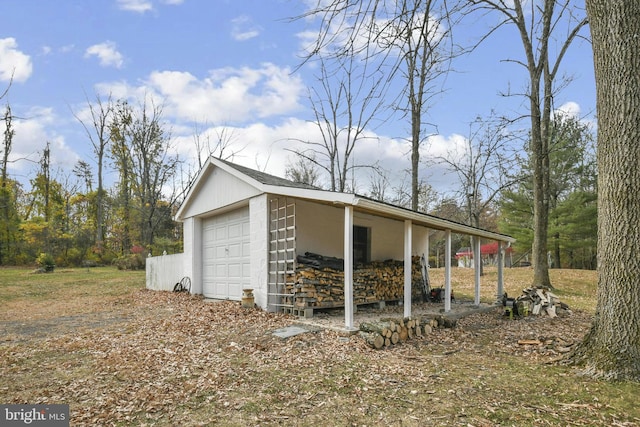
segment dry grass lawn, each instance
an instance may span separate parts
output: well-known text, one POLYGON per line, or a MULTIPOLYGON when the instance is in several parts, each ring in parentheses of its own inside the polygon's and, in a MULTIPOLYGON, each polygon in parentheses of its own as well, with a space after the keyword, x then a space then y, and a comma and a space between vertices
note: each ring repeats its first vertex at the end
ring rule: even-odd
MULTIPOLYGON (((509 320, 498 310, 462 318, 454 329, 437 329, 428 336, 378 351, 368 348, 357 335, 343 336, 331 331, 321 330, 284 339, 273 336, 272 330, 295 323, 296 318, 243 309, 234 302, 209 303, 196 296, 144 290, 144 273, 103 268, 70 270, 38 275, 19 269, 0 269, 0 403, 69 403, 72 426, 267 426, 271 425, 392 426, 640 426, 640 408, 637 404, 639 384, 597 381, 581 376, 579 370, 562 363, 562 357, 587 331, 594 308, 596 275, 591 271, 552 270, 552 280, 562 301, 568 303, 574 314, 557 318, 537 317, 509 320), (538 339, 540 345, 519 345, 519 339, 538 339)), ((532 274, 530 269, 506 269, 506 291, 516 297, 529 283, 532 274)), ((455 268, 452 281, 457 298, 473 298, 473 271, 455 268)), ((482 301, 495 301, 495 271, 489 270, 483 278, 482 301)), ((431 270, 432 281, 436 286, 442 279, 442 270, 431 270)))

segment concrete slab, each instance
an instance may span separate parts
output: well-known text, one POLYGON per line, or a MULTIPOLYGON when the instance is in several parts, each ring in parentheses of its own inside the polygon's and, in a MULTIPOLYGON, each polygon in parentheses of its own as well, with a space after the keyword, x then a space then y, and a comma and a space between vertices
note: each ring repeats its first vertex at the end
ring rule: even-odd
POLYGON ((290 326, 278 329, 273 332, 273 334, 281 338, 287 338, 295 336, 303 333, 312 332, 310 329, 303 327, 295 325, 290 325, 290 326))

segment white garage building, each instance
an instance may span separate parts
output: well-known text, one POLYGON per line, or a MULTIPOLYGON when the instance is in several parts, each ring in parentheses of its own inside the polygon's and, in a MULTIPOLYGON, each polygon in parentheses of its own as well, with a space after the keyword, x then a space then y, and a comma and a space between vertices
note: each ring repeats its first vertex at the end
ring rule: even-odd
MULTIPOLYGON (((243 289, 252 288, 258 306, 270 311, 278 311, 283 307, 282 290, 289 273, 295 269, 296 255, 311 252, 344 259, 345 301, 353 301, 353 262, 391 259, 404 260, 405 265, 411 265, 411 256, 428 253, 429 230, 444 230, 447 236, 445 275, 445 311, 450 309, 451 232, 475 236, 478 246, 481 238, 496 241, 502 249, 515 240, 508 236, 468 226, 373 200, 359 195, 326 191, 293 182, 215 158, 211 158, 201 171, 188 195, 176 214, 176 220, 183 223, 184 237, 184 254, 180 257, 181 275, 191 277, 191 292, 217 299, 241 300, 243 289)), ((404 310, 407 317, 411 314, 411 285, 410 268, 405 268, 404 310)), ((345 327, 353 328, 353 305, 345 303, 345 327)), ((499 266, 497 295, 502 295, 502 262, 499 266)), ((476 304, 479 304, 480 275, 476 273, 476 304)))

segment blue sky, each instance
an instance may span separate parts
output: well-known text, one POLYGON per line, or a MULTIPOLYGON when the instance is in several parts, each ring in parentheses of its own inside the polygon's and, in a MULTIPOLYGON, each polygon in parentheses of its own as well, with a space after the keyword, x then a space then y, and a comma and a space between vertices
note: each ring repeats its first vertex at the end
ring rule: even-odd
MULTIPOLYGON (((319 137, 307 99, 307 88, 315 83, 313 63, 299 67, 304 33, 317 31, 317 21, 287 19, 304 12, 308 1, 270 0, 4 0, 0 20, 0 90, 4 89, 12 72, 15 80, 3 105, 9 102, 16 117, 11 175, 23 179, 31 174, 35 164, 24 159, 37 160, 47 141, 51 142, 52 160, 60 175, 68 174, 78 160, 93 161, 91 146, 73 113, 82 117, 86 109, 86 96, 93 100, 96 94, 139 100, 150 95, 164 105, 163 116, 170 128, 175 149, 186 162, 195 158, 193 138, 196 124, 202 133, 213 135, 223 127, 230 129, 238 154, 233 161, 281 176, 296 140, 319 137)), ((526 102, 521 98, 505 98, 498 95, 509 88, 522 91, 526 86, 525 69, 506 59, 522 59, 522 48, 514 27, 501 29, 474 53, 458 60, 445 84, 445 90, 424 120, 437 125, 428 131, 434 134, 422 157, 440 155, 467 136, 470 122, 494 109, 504 114, 526 115, 526 102)), ((555 106, 594 120, 595 92, 590 44, 580 40, 573 45, 562 67, 574 80, 555 100, 555 106)), ((409 165, 406 137, 410 125, 396 120, 369 131, 376 136, 355 153, 358 163, 380 162, 398 180, 409 165)), ((461 42, 473 42, 492 22, 479 19, 456 32, 461 42)), ((438 190, 450 185, 452 180, 436 167, 424 167, 423 178, 438 190)), ((360 190, 368 183, 361 181, 360 190)))

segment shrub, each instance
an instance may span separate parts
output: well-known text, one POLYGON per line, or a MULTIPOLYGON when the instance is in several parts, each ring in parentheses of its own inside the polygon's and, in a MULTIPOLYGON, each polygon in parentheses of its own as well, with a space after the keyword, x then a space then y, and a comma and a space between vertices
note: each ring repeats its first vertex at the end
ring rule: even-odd
POLYGON ((120 270, 144 270, 146 262, 145 257, 141 254, 128 254, 114 259, 113 264, 120 270))
POLYGON ((47 253, 42 253, 36 258, 36 262, 38 266, 44 270, 44 271, 49 272, 53 271, 55 267, 55 261, 52 255, 47 253))

